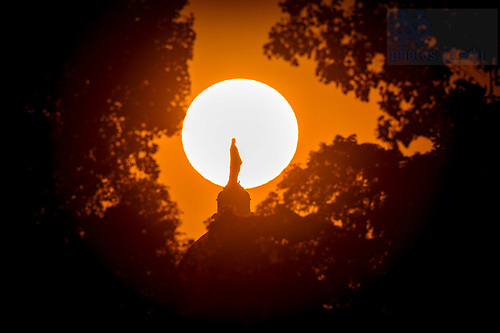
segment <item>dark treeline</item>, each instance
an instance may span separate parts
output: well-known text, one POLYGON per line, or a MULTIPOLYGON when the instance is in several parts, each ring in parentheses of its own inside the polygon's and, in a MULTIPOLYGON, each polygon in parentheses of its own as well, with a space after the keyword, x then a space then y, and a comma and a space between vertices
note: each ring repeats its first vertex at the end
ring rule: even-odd
POLYGON ((11 13, 16 20, 18 73, 15 82, 20 81, 23 90, 20 121, 28 140, 23 140, 25 194, 23 192, 22 229, 18 240, 16 258, 22 283, 18 289, 15 311, 20 318, 29 317, 47 324, 97 322, 102 318, 114 322, 140 320, 148 317, 154 307, 171 308, 169 296, 175 288, 174 271, 185 245, 178 237, 179 213, 176 203, 171 200, 167 187, 158 182, 159 168, 153 156, 158 148, 153 140, 163 135, 171 136, 179 131, 185 112, 185 97, 191 92, 187 61, 191 59, 194 37, 193 18, 179 15, 186 1, 109 1, 36 3, 12 8, 11 13))

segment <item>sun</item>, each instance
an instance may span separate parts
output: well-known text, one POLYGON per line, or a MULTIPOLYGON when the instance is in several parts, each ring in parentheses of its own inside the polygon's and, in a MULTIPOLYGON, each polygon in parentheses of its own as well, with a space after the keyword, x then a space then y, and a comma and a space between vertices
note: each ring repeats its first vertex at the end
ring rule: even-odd
POLYGON ((220 186, 224 186, 228 183, 230 158, 229 150, 232 138, 236 138, 236 144, 243 162, 239 176, 240 185, 246 188, 253 188, 266 183, 278 176, 289 163, 294 156, 298 141, 298 129, 297 120, 291 107, 285 98, 277 91, 271 87, 259 81, 244 79, 232 79, 219 82, 209 87, 198 95, 193 101, 188 110, 183 124, 182 135, 183 148, 190 163, 204 178, 220 186))

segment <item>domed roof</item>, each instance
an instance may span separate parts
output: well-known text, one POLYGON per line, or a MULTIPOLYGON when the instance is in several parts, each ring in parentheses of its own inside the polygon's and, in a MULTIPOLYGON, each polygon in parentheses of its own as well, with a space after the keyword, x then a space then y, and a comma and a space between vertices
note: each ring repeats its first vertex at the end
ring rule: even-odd
POLYGON ((241 185, 237 184, 229 184, 218 194, 217 199, 218 204, 217 213, 221 213, 225 210, 231 210, 235 215, 242 216, 246 216, 250 215, 250 196, 241 185))

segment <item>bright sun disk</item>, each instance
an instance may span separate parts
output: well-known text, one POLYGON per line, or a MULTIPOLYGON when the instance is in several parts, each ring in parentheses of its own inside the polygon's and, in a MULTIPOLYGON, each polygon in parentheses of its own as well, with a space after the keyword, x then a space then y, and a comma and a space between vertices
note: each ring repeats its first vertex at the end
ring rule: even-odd
POLYGON ((280 93, 266 84, 257 81, 245 79, 233 79, 216 83, 199 94, 190 105, 185 118, 182 131, 182 140, 185 153, 190 163, 203 177, 220 186, 224 186, 228 183, 230 158, 229 149, 231 142, 231 138, 236 138, 236 144, 243 162, 239 176, 240 184, 245 188, 252 188, 266 183, 278 176, 290 162, 296 150, 298 139, 298 127, 295 115, 290 105, 280 93))

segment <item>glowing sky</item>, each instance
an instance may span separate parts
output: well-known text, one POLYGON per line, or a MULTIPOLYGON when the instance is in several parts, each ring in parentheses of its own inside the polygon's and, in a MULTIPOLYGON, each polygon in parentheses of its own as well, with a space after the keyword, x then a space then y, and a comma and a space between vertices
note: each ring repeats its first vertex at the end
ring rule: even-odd
MULTIPOLYGON (((315 68, 313 61, 303 60, 297 68, 282 60, 268 59, 263 52, 263 45, 268 41, 268 33, 272 25, 279 20, 281 13, 277 0, 250 0, 246 1, 216 0, 191 0, 191 4, 184 9, 186 14, 192 12, 195 17, 194 29, 196 33, 194 48, 194 59, 190 62, 191 92, 188 104, 201 92, 213 84, 225 80, 235 78, 246 78, 260 81, 269 85, 286 97, 296 115, 299 129, 299 139, 296 154, 290 163, 306 163, 310 150, 317 150, 320 142, 331 143, 336 135, 348 136, 355 133, 359 142, 381 142, 376 139, 377 118, 381 115, 374 95, 369 103, 356 100, 352 94, 345 95, 332 84, 328 85, 319 82, 314 74, 315 68)), ((222 188, 206 180, 192 167, 187 159, 182 147, 180 134, 174 137, 162 139, 157 157, 161 170, 160 181, 169 186, 172 197, 178 204, 182 214, 181 219, 183 223, 179 229, 190 237, 196 239, 206 232, 203 222, 216 212, 216 197, 222 188)), ((252 211, 266 196, 269 192, 275 190, 281 176, 262 186, 249 190, 252 211)))

